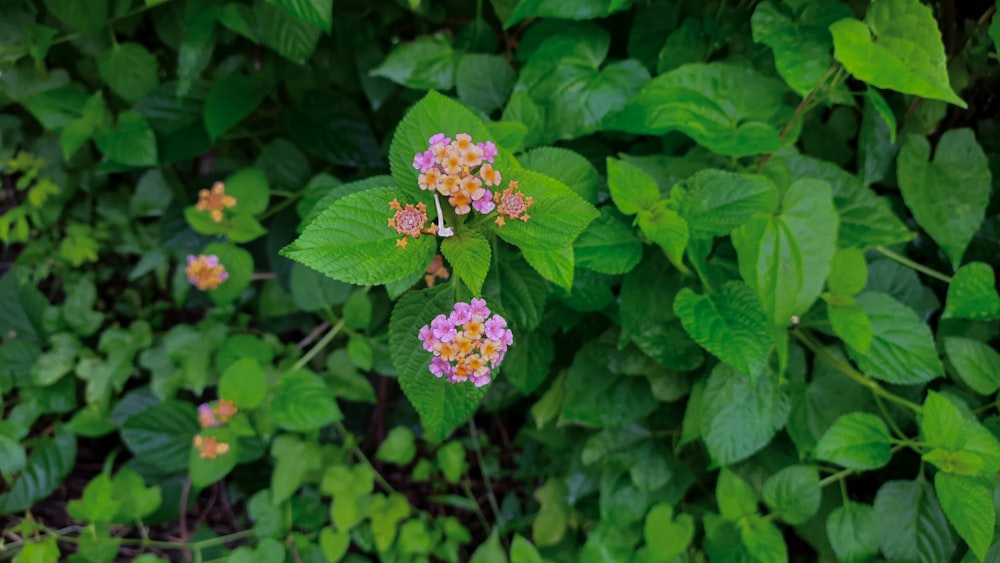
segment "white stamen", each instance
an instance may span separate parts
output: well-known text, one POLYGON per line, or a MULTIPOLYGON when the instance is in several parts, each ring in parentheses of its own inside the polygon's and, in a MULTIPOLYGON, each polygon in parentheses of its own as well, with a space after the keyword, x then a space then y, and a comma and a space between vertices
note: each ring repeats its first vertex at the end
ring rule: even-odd
POLYGON ((448 237, 453 235, 453 229, 445 226, 443 217, 442 208, 439 200, 438 193, 434 193, 435 202, 438 219, 438 228, 437 235, 443 237, 448 237))

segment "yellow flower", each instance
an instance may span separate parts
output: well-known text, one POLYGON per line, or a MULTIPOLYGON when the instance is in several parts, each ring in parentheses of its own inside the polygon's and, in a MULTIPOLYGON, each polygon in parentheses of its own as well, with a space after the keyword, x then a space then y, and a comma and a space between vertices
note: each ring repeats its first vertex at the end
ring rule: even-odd
POLYGON ((219 442, 215 436, 210 436, 204 437, 200 435, 195 435, 193 442, 195 447, 198 451, 200 459, 216 459, 217 457, 226 453, 230 450, 229 443, 219 442))
POLYGON ((196 209, 200 211, 207 211, 214 222, 221 222, 223 219, 223 210, 234 207, 237 202, 236 198, 225 194, 225 185, 221 182, 215 182, 211 189, 202 189, 199 193, 199 200, 196 205, 196 209))

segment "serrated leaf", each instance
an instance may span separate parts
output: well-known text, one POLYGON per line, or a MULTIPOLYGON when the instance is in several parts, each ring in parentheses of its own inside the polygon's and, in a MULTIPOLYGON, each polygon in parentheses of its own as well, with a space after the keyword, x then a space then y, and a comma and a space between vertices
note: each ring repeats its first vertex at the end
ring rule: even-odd
POLYGON ((788 559, 787 547, 781 531, 773 522, 755 514, 740 523, 740 538, 746 550, 755 560, 761 563, 786 563, 788 559))
POLYGON ((771 213, 776 209, 779 194, 772 183, 763 177, 736 174, 720 170, 710 169, 698 172, 683 182, 674 186, 671 191, 671 204, 678 214, 687 221, 691 238, 707 238, 727 235, 734 229, 746 223, 757 213, 771 213))
POLYGON ((990 196, 992 179, 986 155, 978 144, 972 129, 951 129, 942 135, 935 150, 933 160, 929 162, 932 150, 926 138, 914 135, 907 136, 897 159, 897 177, 904 200, 917 221, 943 249, 956 269, 959 265, 966 249, 983 220, 990 196), (940 186, 962 186, 962 190, 944 190, 940 186))
POLYGON ((639 167, 626 161, 609 158, 607 160, 607 180, 612 199, 620 211, 627 215, 633 215, 652 206, 660 200, 660 193, 655 180, 639 167))
POLYGON ((234 73, 224 77, 213 83, 205 102, 204 119, 206 130, 212 139, 216 139, 236 125, 253 112, 265 98, 269 89, 266 83, 253 77, 249 77, 234 73))
POLYGON ((758 295, 766 312, 777 327, 789 326, 792 317, 805 313, 819 295, 827 276, 836 247, 838 221, 829 184, 822 181, 801 179, 793 183, 785 193, 780 214, 773 216, 757 216, 733 232, 732 237, 738 256, 741 276, 758 295))
POLYGON ((749 67, 717 62, 708 64, 688 64, 648 81, 620 113, 610 116, 606 128, 638 134, 661 135, 678 130, 713 152, 729 156, 744 156, 774 152, 780 147, 779 129, 788 121, 792 109, 783 104, 784 84, 759 74, 749 67))
POLYGON ((992 395, 1000 386, 1000 354, 989 345, 980 341, 961 337, 947 337, 943 339, 944 348, 948 358, 961 380, 978 393, 984 395, 992 395))
POLYGON ((557 250, 570 247, 579 234, 599 215, 598 211, 561 182, 538 173, 522 169, 512 169, 504 175, 504 180, 517 181, 519 188, 525 195, 534 198, 534 205, 527 209, 531 217, 527 221, 507 220, 505 225, 496 229, 497 234, 506 241, 523 249, 544 250, 557 250))
POLYGON ((873 339, 873 331, 872 322, 864 311, 855 305, 844 306, 828 304, 827 315, 834 333, 852 349, 862 354, 866 354, 870 352, 873 339))
POLYGON ((137 113, 130 111, 119 114, 117 127, 102 130, 96 137, 96 143, 101 152, 117 164, 130 167, 138 167, 155 166, 157 162, 157 139, 147 120, 137 113))
MULTIPOLYGON (((454 86, 456 70, 459 62, 459 55, 453 50, 449 40, 440 35, 420 37, 413 41, 398 45, 379 66, 370 71, 371 76, 381 76, 406 87, 423 90, 450 90, 454 86)), ((451 135, 452 131, 445 134, 451 135)))
POLYGON ((399 190, 389 188, 377 188, 353 194, 338 200, 305 229, 300 237, 281 251, 282 255, 302 263, 335 279, 356 284, 384 284, 404 277, 416 271, 424 271, 435 255, 436 240, 430 234, 410 239, 405 249, 397 246, 400 235, 386 223, 393 214, 388 203, 400 196, 399 190))
POLYGON ((441 246, 441 252, 453 268, 453 273, 461 279, 475 296, 479 296, 488 271, 490 267, 492 253, 489 241, 480 232, 471 230, 458 233, 443 240, 441 246))
POLYGON ((948 290, 944 316, 963 318, 982 321, 1000 318, 1000 296, 997 292, 995 274, 992 267, 982 262, 973 262, 963 266, 957 271, 950 284, 948 290))
POLYGON ((601 215, 576 239, 573 249, 577 265, 605 274, 623 274, 633 269, 642 259, 642 244, 635 234, 635 230, 620 213, 607 206, 600 209, 601 215))
POLYGON ((688 334, 705 349, 740 372, 754 378, 760 375, 765 368, 771 351, 770 327, 766 316, 754 294, 744 283, 732 282, 725 285, 716 293, 699 295, 688 288, 683 288, 674 300, 673 308, 688 334))
POLYGON ((572 290, 574 281, 574 247, 570 246, 565 248, 550 250, 522 249, 522 255, 529 265, 545 279, 568 291, 572 290))
POLYGON ((168 473, 187 470, 193 438, 199 427, 195 410, 191 404, 178 401, 170 401, 154 405, 128 418, 122 426, 121 436, 126 445, 139 460, 168 473))
POLYGON ((498 266, 488 272, 482 295, 490 302, 491 306, 497 305, 501 313, 515 329, 515 336, 519 331, 528 332, 537 327, 541 321, 547 295, 546 282, 522 258, 510 253, 501 252, 498 256, 498 266))
MULTIPOLYGON (((370 125, 363 112, 349 96, 335 91, 314 90, 306 93, 301 101, 287 110, 285 123, 292 140, 305 151, 332 164, 352 167, 383 168, 385 164, 383 155, 370 125)), ((391 184, 382 183, 378 186, 386 186, 391 184)))
POLYGON ((870 505, 845 500, 845 505, 837 508, 828 515, 826 522, 826 529, 833 551, 842 563, 863 563, 878 554, 881 531, 881 523, 877 517, 874 508, 870 505))
POLYGON ((824 76, 831 64, 832 37, 828 29, 831 24, 841 19, 852 17, 852 12, 846 5, 831 1, 809 2, 793 8, 788 4, 767 1, 760 4, 756 7, 751 18, 752 33, 755 42, 766 44, 773 50, 777 71, 798 94, 805 96, 824 76))
POLYGON ((864 373, 882 381, 899 384, 910 384, 923 383, 942 375, 944 370, 937 354, 930 328, 919 319, 914 311, 885 294, 866 292, 857 297, 856 303, 871 321, 873 337, 871 347, 866 354, 849 346, 848 353, 864 373))
POLYGON ((137 43, 122 43, 101 54, 97 59, 98 69, 102 79, 117 94, 129 102, 135 102, 145 97, 156 89, 159 85, 157 62, 153 55, 144 47, 137 43))
POLYGON ((592 342, 582 347, 575 355, 566 380, 566 393, 562 403, 561 423, 573 422, 599 427, 611 427, 620 426, 647 415, 655 410, 658 404, 652 395, 647 381, 642 378, 623 376, 611 372, 608 359, 609 346, 603 347, 598 343, 592 342))
POLYGON ((965 442, 965 433, 966 423, 961 412, 951 401, 934 391, 929 391, 920 414, 920 430, 926 444, 932 448, 941 448, 954 451, 961 449, 965 442))
POLYGON ((664 199, 655 203, 648 209, 640 210, 637 217, 639 226, 645 236, 661 247, 665 251, 672 262, 680 268, 682 263, 683 255, 689 239, 689 230, 686 221, 669 207, 669 202, 664 199))
POLYGON ((450 383, 443 378, 437 378, 428 369, 433 355, 423 349, 418 333, 421 326, 428 325, 439 314, 449 314, 454 304, 454 291, 448 285, 407 293, 396 303, 390 320, 389 333, 390 352, 403 391, 419 414, 429 440, 442 440, 455 428, 466 421, 477 409, 489 386, 477 387, 470 382, 459 384, 450 383))
POLYGON ((471 53, 462 56, 457 66, 455 84, 459 99, 465 104, 488 114, 505 104, 514 86, 516 79, 516 73, 509 63, 501 56, 471 53))
POLYGON ((753 380, 725 364, 717 364, 710 374, 703 398, 702 437, 714 462, 719 465, 729 465, 747 458, 766 446, 774 436, 785 424, 791 406, 785 392, 776 385, 771 374, 766 373, 753 380))
POLYGON ((10 489, 0 495, 0 514, 12 514, 26 511, 50 495, 65 479, 76 463, 77 443, 75 435, 59 428, 52 437, 41 438, 28 460, 24 470, 19 473, 16 480, 9 484, 10 489))
POLYGON ((971 478, 939 472, 934 477, 934 486, 942 508, 949 521, 968 544, 980 561, 987 561, 986 555, 992 542, 996 516, 991 491, 977 481, 971 478))
POLYGON ((899 560, 918 560, 924 563, 932 563, 949 560, 956 547, 946 517, 939 504, 931 484, 925 481, 896 481, 885 482, 880 488, 874 502, 876 518, 887 525, 881 526, 881 549, 887 558, 899 560))
POLYGON ((762 497, 764 502, 775 511, 779 513, 782 520, 788 524, 797 525, 806 522, 819 511, 822 498, 818 471, 815 466, 799 465, 791 465, 783 468, 765 481, 762 491, 762 497))
POLYGON ((344 418, 330 390, 320 378, 308 370, 301 369, 283 375, 277 386, 270 408, 272 418, 279 427, 290 431, 305 432, 317 430, 332 422, 344 418))
POLYGON ((740 476, 725 466, 720 472, 716 485, 715 494, 721 516, 729 520, 736 521, 757 512, 758 497, 754 489, 740 476))
POLYGON ((816 447, 816 458, 849 468, 862 470, 876 469, 887 464, 891 457, 890 447, 891 441, 887 426, 882 419, 869 413, 854 412, 839 417, 820 439, 816 447))
POLYGON ((567 149, 555 147, 538 147, 520 156, 519 161, 523 168, 534 171, 559 180, 593 206, 597 204, 601 181, 598 171, 591 162, 578 153, 567 149))
POLYGON ((333 0, 268 0, 272 3, 279 5, 286 9, 288 13, 304 21, 311 23, 325 32, 330 33, 333 21, 333 0))
POLYGON ((315 26, 292 15, 284 9, 264 0, 255 0, 253 10, 256 22, 256 36, 260 42, 274 50, 287 59, 301 66, 306 64, 313 53, 322 34, 321 30, 315 26))
POLYGON ((858 79, 878 87, 953 103, 963 108, 968 106, 956 95, 949 84, 946 55, 937 23, 930 8, 923 5, 917 0, 887 0, 870 4, 864 23, 848 17, 831 25, 829 29, 833 37, 835 58, 858 79))

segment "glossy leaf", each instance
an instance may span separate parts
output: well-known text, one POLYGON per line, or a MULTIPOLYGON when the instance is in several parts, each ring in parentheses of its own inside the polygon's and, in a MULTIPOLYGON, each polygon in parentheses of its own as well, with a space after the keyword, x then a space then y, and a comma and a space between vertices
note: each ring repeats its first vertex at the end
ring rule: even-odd
POLYGON ((886 425, 881 418, 868 413, 854 412, 839 417, 820 440, 816 447, 816 458, 853 469, 876 469, 887 464, 891 457, 890 449, 891 439, 886 425))
POLYGON ((688 224, 691 238, 707 238, 727 235, 734 229, 743 225, 758 213, 772 213, 777 206, 778 193, 773 184, 761 177, 735 174, 719 170, 710 169, 696 173, 682 183, 674 186, 671 191, 670 204, 688 224))
POLYGON ((599 214, 596 209, 559 181, 528 170, 514 169, 506 174, 505 180, 517 181, 520 189, 525 195, 534 198, 534 205, 527 209, 531 219, 524 221, 508 219, 505 225, 496 229, 497 234, 505 240, 524 249, 545 250, 556 250, 570 246, 577 237, 599 214))

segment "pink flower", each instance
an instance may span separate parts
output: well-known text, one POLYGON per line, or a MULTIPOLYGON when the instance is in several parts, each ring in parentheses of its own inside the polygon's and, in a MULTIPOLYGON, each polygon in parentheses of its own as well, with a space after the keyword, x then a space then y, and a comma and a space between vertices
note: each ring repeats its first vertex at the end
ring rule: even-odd
POLYGON ((430 137, 428 141, 429 145, 443 144, 446 145, 451 143, 451 139, 446 137, 444 133, 440 132, 430 137))
POLYGON ((483 143, 478 143, 478 146, 483 150, 482 158, 489 162, 493 162, 498 153, 497 147, 495 145, 492 141, 487 141, 483 143))
POLYGON ((472 307, 468 304, 459 302, 455 304, 454 309, 449 318, 451 322, 458 326, 461 326, 471 319, 472 313, 472 307))
POLYGON ((485 373, 480 375, 474 374, 471 378, 476 387, 483 387, 491 381, 488 368, 485 373))
POLYGON ((424 349, 432 353, 433 357, 428 369, 436 377, 447 377, 447 382, 459 384, 469 381, 479 388, 490 383, 492 370, 498 368, 508 348, 513 342, 512 332, 506 328, 507 322, 501 315, 492 314, 484 299, 474 298, 469 303, 457 302, 447 318, 444 314, 437 315, 431 323, 420 328, 418 336, 423 342, 424 349))
POLYGON ((503 347, 504 351, 508 345, 509 346, 513 344, 513 335, 511 330, 507 329, 504 333, 502 338, 500 340, 504 346, 503 347))
POLYGON ((418 169, 424 174, 434 166, 435 162, 434 152, 430 149, 422 153, 416 153, 413 162, 413 166, 418 169))
POLYGON ((504 330, 507 325, 506 320, 498 315, 488 319, 485 323, 485 334, 487 338, 491 340, 502 341, 505 334, 504 330))
POLYGON ((418 336, 422 340, 424 349, 429 352, 433 351, 434 344, 435 338, 432 330, 429 326, 425 325, 420 330, 418 336))
POLYGON ((486 305, 486 301, 483 299, 479 299, 473 298, 470 304, 471 308, 472 315, 484 318, 484 319, 490 315, 490 309, 486 305))
POLYGON ((445 375, 451 376, 452 372, 452 366, 447 361, 440 357, 435 357, 430 364, 429 369, 432 374, 439 378, 445 375))
POLYGON ((456 334, 455 326, 445 315, 441 314, 434 319, 431 324, 432 331, 435 338, 443 342, 451 342, 456 334))
POLYGON ((492 191, 486 190, 483 198, 477 200, 472 203, 472 208, 478 212, 484 214, 492 212, 496 206, 492 199, 492 191))

